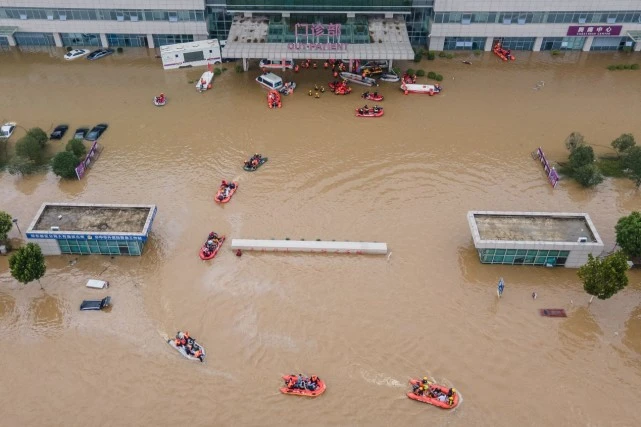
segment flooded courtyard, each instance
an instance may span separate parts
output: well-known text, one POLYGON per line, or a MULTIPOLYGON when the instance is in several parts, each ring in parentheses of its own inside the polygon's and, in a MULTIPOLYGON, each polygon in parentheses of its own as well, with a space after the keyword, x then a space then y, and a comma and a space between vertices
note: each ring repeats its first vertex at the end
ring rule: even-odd
MULTIPOLYGON (((267 109, 265 91, 254 80, 260 70, 236 74, 233 62, 204 95, 193 88, 203 69, 165 71, 153 54, 132 50, 97 61, 62 61, 62 54, 0 52, 0 120, 19 122, 8 148, 29 128, 38 126, 49 132, 60 122, 74 128, 108 122, 101 156, 82 181, 62 181, 51 172, 19 178, 0 171, 0 208, 18 219, 23 234, 43 202, 157 204, 158 212, 143 257, 72 256, 48 257, 42 292, 36 282, 24 287, 11 278, 6 257, 0 257, 0 361, 4 386, 0 390, 5 425, 109 425, 282 425, 285 416, 301 416, 307 425, 407 425, 411 423, 458 426, 631 426, 641 424, 638 402, 641 383, 641 274, 631 270, 629 286, 611 299, 590 304, 574 269, 480 264, 466 221, 468 210, 588 212, 609 252, 614 245, 614 226, 619 217, 641 207, 641 194, 628 179, 610 179, 588 191, 565 179, 553 190, 530 153, 541 145, 550 161, 566 161, 565 138, 572 130, 582 132, 598 153, 607 153, 611 141, 624 132, 641 139, 641 87, 638 70, 607 71, 607 64, 641 62, 638 55, 567 53, 555 58, 543 53, 522 53, 514 63, 502 63, 494 56, 467 56, 401 65, 442 73, 444 92, 437 96, 403 95, 396 83, 380 83, 385 115, 376 121, 354 118, 354 109, 364 104, 359 85, 350 96, 307 97, 307 90, 333 79, 326 70, 277 73, 298 81, 298 91, 284 98, 282 110, 267 109), (377 241, 389 244, 390 256, 248 253, 236 258, 227 242, 214 261, 201 262, 197 250, 212 229, 231 238, 377 241), (406 399, 408 378, 427 375, 460 391, 464 402, 451 413, 406 399), (279 394, 281 374, 314 372, 327 382, 327 392, 315 400, 304 400, 279 394), (163 339, 185 328, 207 348, 206 364, 183 360, 163 339), (105 293, 83 287, 89 277, 110 280, 113 308, 108 312, 79 312, 80 301, 105 293), (230 204, 219 206, 213 200, 220 179, 237 180, 240 187, 230 204), (243 161, 255 152, 269 157, 269 162, 254 174, 242 171, 243 161), (539 318, 538 308, 566 308, 567 319, 539 318), (507 282, 503 298, 498 302, 495 287, 500 276, 507 282), (164 91, 168 105, 156 109, 151 100, 164 91)), ((51 154, 63 148, 66 140, 48 142, 51 154)), ((21 237, 14 227, 9 237, 21 237)))

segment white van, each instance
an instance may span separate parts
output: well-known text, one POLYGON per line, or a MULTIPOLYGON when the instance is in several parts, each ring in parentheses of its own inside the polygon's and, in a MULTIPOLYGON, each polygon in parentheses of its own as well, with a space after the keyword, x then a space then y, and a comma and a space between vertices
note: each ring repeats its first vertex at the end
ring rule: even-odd
POLYGON ((292 59, 280 60, 276 60, 262 59, 259 64, 260 69, 266 68, 269 69, 294 69, 294 62, 292 59))
POLYGON ((91 288, 100 289, 104 289, 109 287, 109 282, 107 281, 99 280, 95 279, 91 279, 87 281, 86 287, 91 288))
POLYGON ((256 78, 256 81, 267 88, 273 90, 280 90, 283 86, 283 82, 282 78, 275 74, 271 73, 260 75, 260 76, 256 78))

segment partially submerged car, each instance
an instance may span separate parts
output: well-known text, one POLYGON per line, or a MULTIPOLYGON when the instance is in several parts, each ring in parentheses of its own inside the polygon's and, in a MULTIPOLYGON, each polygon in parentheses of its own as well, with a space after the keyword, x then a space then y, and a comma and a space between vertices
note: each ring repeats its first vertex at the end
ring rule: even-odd
POLYGON ((7 139, 11 136, 15 129, 17 125, 15 122, 8 122, 6 123, 0 127, 0 139, 7 139))
POLYGON ((75 49, 68 52, 64 55, 64 59, 67 60, 73 60, 86 55, 89 54, 89 50, 83 49, 75 49))
POLYGON ((90 129, 82 127, 84 128, 79 128, 75 131, 73 139, 77 139, 80 140, 84 139, 87 134, 90 131, 88 130, 90 129))
POLYGON ((55 140, 60 140, 68 130, 68 125, 58 125, 53 131, 50 135, 50 139, 55 140))
POLYGON ((80 310, 84 311, 95 310, 101 310, 107 308, 111 305, 111 297, 107 296, 101 300, 84 300, 80 306, 80 310))
POLYGON ((89 133, 84 138, 88 141, 94 141, 98 139, 106 130, 108 127, 108 125, 103 123, 97 125, 93 127, 89 133))
POLYGON ((90 53, 87 57, 88 60, 96 60, 112 54, 114 53, 114 49, 99 49, 90 53))

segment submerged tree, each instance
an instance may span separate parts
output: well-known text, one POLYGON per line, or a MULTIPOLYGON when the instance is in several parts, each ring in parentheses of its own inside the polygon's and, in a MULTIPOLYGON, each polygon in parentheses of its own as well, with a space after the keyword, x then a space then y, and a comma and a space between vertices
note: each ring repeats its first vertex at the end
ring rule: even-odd
POLYGON ((27 245, 20 248, 9 258, 9 264, 12 276, 21 283, 26 284, 34 280, 39 282, 41 289, 43 289, 39 279, 46 273, 46 266, 44 257, 39 245, 32 243, 28 243, 27 245))
POLYGON ((24 175, 32 173, 36 167, 34 161, 27 158, 23 156, 17 155, 11 158, 7 166, 7 169, 12 176, 17 174, 24 175))
POLYGON ((615 226, 616 236, 616 243, 629 257, 636 258, 641 257, 641 213, 637 211, 633 211, 630 215, 620 218, 615 226))
POLYGON ((602 259, 596 258, 589 254, 587 263, 578 269, 578 277, 583 281, 584 289, 587 293, 591 295, 590 301, 591 303, 594 296, 602 300, 608 299, 627 286, 628 282, 628 278, 626 272, 629 268, 626 255, 622 251, 618 251, 602 259))
POLYGON ((48 137, 45 131, 40 128, 36 127, 32 128, 27 131, 26 136, 33 139, 39 144, 41 148, 44 148, 48 140, 48 137))
POLYGON ((636 144, 633 134, 623 134, 611 142, 611 146, 621 155, 631 148, 636 144))
POLYGON ((52 160, 52 169, 55 174, 63 178, 67 178, 68 179, 77 177, 76 176, 75 168, 78 166, 79 161, 75 154, 70 151, 62 151, 57 154, 52 160))
POLYGON ((565 143, 565 145, 567 149, 571 152, 572 152, 577 148, 581 146, 585 145, 585 140, 583 136, 583 135, 578 132, 573 132, 566 138, 565 143))
POLYGON ((84 157, 86 153, 86 148, 83 143, 82 140, 76 139, 71 139, 66 145, 65 150, 68 151, 72 152, 78 159, 80 159, 84 157))
POLYGON ((634 181, 636 187, 639 188, 641 185, 641 147, 637 146, 633 146, 625 152, 623 157, 622 162, 626 174, 630 179, 634 181))
POLYGON ((9 232, 13 228, 12 216, 7 213, 3 211, 0 211, 0 242, 6 240, 9 232))

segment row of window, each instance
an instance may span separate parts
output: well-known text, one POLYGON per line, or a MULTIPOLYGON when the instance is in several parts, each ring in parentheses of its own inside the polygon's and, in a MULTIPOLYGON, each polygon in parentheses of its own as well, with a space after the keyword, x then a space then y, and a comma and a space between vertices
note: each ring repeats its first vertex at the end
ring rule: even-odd
POLYGON ((480 259, 482 263, 497 264, 524 265, 539 265, 564 266, 570 251, 546 250, 527 250, 505 249, 478 249, 480 259))
POLYGON ((463 24, 484 23, 517 24, 542 23, 576 23, 580 24, 593 23, 606 23, 610 24, 621 23, 634 23, 641 22, 641 11, 605 11, 601 12, 440 12, 434 13, 433 23, 459 23, 463 24))
MULTIPOLYGON (((321 11, 325 10, 358 11, 384 10, 401 11, 409 10, 412 5, 412 0, 309 0, 305 1, 291 0, 225 0, 227 8, 234 10, 259 10, 263 9, 276 10, 314 10, 321 11)), ((433 1, 423 1, 416 2, 422 7, 433 5, 433 1)), ((214 5, 219 2, 212 0, 208 0, 207 5, 214 5)))
POLYGON ((25 20, 30 19, 53 20, 102 20, 125 21, 167 21, 171 22, 188 21, 205 21, 204 10, 181 10, 177 11, 161 10, 119 9, 87 9, 33 8, 0 8, 0 19, 18 19, 25 20))
POLYGON ((58 242, 60 249, 63 254, 82 254, 125 255, 136 256, 141 255, 145 243, 138 241, 126 241, 112 240, 114 241, 91 240, 59 239, 58 242))

